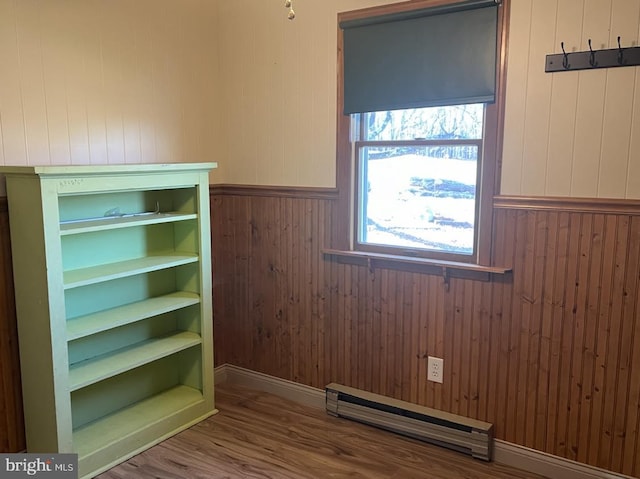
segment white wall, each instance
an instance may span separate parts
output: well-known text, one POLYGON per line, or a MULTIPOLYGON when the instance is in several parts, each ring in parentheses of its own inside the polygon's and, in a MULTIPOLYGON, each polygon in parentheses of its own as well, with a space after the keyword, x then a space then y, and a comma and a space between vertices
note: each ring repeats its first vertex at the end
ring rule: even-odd
MULTIPOLYGON (((502 184, 502 193, 518 195, 640 198, 640 80, 637 67, 582 72, 544 73, 545 55, 560 52, 560 42, 564 40, 567 51, 586 49, 588 37, 596 49, 614 47, 620 34, 624 46, 638 45, 640 18, 640 0, 512 0, 508 58, 507 93, 502 184)), ((286 21, 286 10, 279 0, 237 0, 221 3, 220 65, 222 88, 224 162, 220 173, 223 182, 247 184, 334 186, 335 180, 336 12, 395 2, 355 0, 293 0, 298 14, 295 22, 286 21)))
POLYGON ((200 161, 216 161, 219 129, 217 35, 217 4, 207 0, 0 0, 0 164, 19 165, 138 163, 200 161))
POLYGON ((518 195, 630 198, 640 199, 640 67, 613 68, 574 72, 544 73, 545 54, 561 52, 560 42, 564 42, 566 52, 587 50, 590 37, 594 49, 617 48, 617 37, 621 36, 622 46, 637 46, 640 36, 640 0, 513 0, 509 44, 506 115, 503 162, 502 193, 518 195))
MULTIPOLYGON (((222 183, 304 186, 335 186, 336 46, 337 12, 396 2, 380 0, 293 0, 297 18, 290 22, 282 0, 0 0, 0 164, 62 164, 218 161, 220 166, 211 181, 222 183)), ((640 0, 511 0, 512 17, 509 39, 506 116, 501 193, 520 195, 640 198, 640 67, 544 74, 545 54, 559 52, 563 40, 568 51, 586 49, 590 37, 595 48, 614 47, 620 34, 624 46, 637 45, 640 34, 640 0)))

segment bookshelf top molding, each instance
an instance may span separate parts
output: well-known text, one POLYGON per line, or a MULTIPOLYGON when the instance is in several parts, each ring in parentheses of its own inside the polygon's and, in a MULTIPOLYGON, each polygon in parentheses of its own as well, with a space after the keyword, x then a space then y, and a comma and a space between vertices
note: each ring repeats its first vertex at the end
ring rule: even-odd
POLYGON ((141 164, 121 164, 99 165, 21 166, 6 166, 0 167, 0 174, 9 175, 37 175, 41 177, 57 177, 102 175, 137 174, 141 173, 148 174, 159 174, 200 171, 208 171, 217 168, 217 162, 195 163, 183 162, 185 163, 141 164))

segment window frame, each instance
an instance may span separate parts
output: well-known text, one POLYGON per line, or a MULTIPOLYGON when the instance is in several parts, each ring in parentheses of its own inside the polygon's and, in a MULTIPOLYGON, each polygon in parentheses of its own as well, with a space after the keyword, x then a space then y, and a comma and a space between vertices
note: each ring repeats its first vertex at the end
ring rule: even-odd
POLYGON ((337 92, 336 183, 338 190, 338 213, 337 226, 333 231, 332 244, 335 249, 360 254, 365 253, 393 255, 403 259, 416 258, 423 260, 448 261, 489 266, 491 264, 493 227, 493 197, 499 191, 504 117, 507 29, 510 0, 504 0, 498 7, 496 73, 496 102, 485 105, 482 163, 479 163, 479 195, 476 206, 477 211, 475 231, 476 240, 473 255, 467 255, 431 250, 416 250, 399 247, 368 245, 364 247, 357 244, 357 211, 359 199, 359 182, 355 146, 359 136, 353 132, 351 115, 344 115, 344 73, 343 32, 339 25, 346 21, 457 3, 455 0, 414 0, 404 2, 339 13, 337 33, 337 92))

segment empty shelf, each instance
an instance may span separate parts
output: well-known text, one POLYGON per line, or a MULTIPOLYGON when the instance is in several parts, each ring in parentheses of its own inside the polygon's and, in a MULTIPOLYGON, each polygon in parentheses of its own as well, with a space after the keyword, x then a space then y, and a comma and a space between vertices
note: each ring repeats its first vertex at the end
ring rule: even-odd
POLYGON ((60 235, 67 235, 78 234, 113 229, 140 226, 163 223, 174 222, 196 219, 197 215, 193 213, 188 214, 184 213, 151 213, 131 216, 117 216, 64 222, 60 222, 60 235))
POLYGON ((122 373, 164 357, 171 355, 201 343, 201 337, 197 333, 182 331, 170 335, 152 339, 80 362, 70 365, 69 372, 70 391, 74 391, 87 386, 122 373))
POLYGON ((64 288, 69 289, 135 275, 173 267, 196 262, 198 261, 198 256, 194 254, 151 256, 113 263, 66 271, 63 273, 64 283, 64 288))
POLYGON ((126 440, 127 436, 138 433, 146 427, 150 427, 157 422, 162 420, 202 401, 203 397, 201 391, 184 385, 180 385, 115 412, 79 428, 73 432, 74 449, 79 455, 80 460, 89 455, 120 442, 126 440))
POLYGON ((152 298, 80 317, 68 320, 66 325, 67 329, 67 340, 70 341, 121 326, 139 321, 190 306, 200 302, 199 296, 193 293, 180 291, 157 297, 152 298))

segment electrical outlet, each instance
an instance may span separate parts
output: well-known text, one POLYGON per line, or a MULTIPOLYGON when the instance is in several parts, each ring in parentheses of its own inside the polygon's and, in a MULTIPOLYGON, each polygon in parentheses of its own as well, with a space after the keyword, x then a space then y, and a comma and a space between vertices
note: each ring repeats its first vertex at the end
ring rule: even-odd
POLYGON ((430 356, 428 356, 428 365, 427 380, 439 383, 443 383, 443 359, 430 356))

